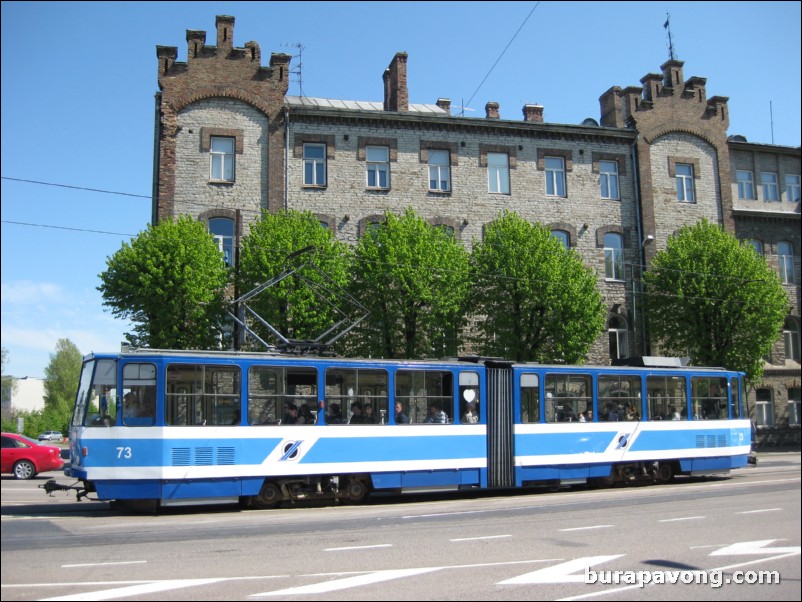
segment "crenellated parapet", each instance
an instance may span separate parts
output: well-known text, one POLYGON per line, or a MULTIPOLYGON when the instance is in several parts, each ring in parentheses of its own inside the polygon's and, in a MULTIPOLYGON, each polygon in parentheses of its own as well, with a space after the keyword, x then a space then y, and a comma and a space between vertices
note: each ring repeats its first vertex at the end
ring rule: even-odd
MULTIPOLYGON (((260 45, 254 41, 246 42, 242 48, 234 45, 234 17, 221 15, 216 17, 216 36, 214 45, 208 44, 206 30, 186 30, 186 62, 178 61, 178 48, 174 46, 156 46, 159 93, 156 97, 158 117, 157 138, 159 164, 156 185, 156 205, 154 209, 154 222, 175 214, 177 154, 177 142, 182 133, 182 121, 186 112, 200 103, 236 100, 252 107, 265 118, 268 125, 263 143, 267 149, 281 149, 283 145, 283 131, 275 125, 284 109, 284 98, 289 88, 291 55, 281 53, 272 53, 268 67, 263 65, 260 45)), ((279 161, 270 161, 270 181, 277 187, 281 182, 281 166, 279 161)), ((280 202, 282 195, 280 189, 270 190, 270 196, 280 202)), ((199 132, 195 129, 191 135, 198 136, 199 132)))

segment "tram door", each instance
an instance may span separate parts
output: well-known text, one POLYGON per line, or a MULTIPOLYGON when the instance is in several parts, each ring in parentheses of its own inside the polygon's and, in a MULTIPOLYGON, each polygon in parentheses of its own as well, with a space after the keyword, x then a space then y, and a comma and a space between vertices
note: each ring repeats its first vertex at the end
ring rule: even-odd
POLYGON ((488 470, 488 487, 495 488, 511 487, 515 485, 514 457, 513 418, 513 376, 512 363, 504 362, 486 362, 487 394, 487 448, 488 470))

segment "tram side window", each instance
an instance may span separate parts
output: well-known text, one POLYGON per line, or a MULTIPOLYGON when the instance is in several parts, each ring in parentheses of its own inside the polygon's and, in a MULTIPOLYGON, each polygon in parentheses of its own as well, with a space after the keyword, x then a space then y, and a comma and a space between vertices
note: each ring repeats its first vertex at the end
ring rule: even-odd
POLYGON ((326 370, 326 382, 325 399, 327 411, 326 418, 327 424, 386 424, 388 420, 388 376, 386 370, 330 368, 326 370))
POLYGON ((454 384, 453 373, 446 371, 431 371, 399 370, 395 376, 395 401, 401 403, 404 411, 409 417, 412 424, 429 423, 447 423, 453 421, 454 409, 454 384))
POLYGON ((478 373, 471 371, 459 372, 459 394, 460 416, 460 422, 464 424, 474 424, 480 422, 480 408, 479 383, 479 377, 478 373))
POLYGON ((123 366, 123 384, 122 423, 128 426, 150 426, 156 423, 156 365, 149 363, 129 363, 123 366))
POLYGON ((731 418, 736 419, 741 417, 741 404, 742 406, 741 392, 739 379, 734 377, 730 379, 730 414, 731 418))
POLYGON ((218 365, 172 364, 167 367, 165 394, 165 420, 168 425, 183 426, 229 425, 240 422, 241 378, 240 370, 237 366, 218 365))
POLYGON ((723 377, 691 377, 691 384, 693 420, 728 419, 728 394, 727 379, 723 377))
POLYGON ((540 421, 539 390, 539 382, 537 374, 522 374, 520 379, 521 417, 522 422, 527 423, 536 423, 540 421))
POLYGON ((547 374, 545 378, 546 400, 546 422, 580 422, 580 414, 584 414, 586 421, 589 412, 593 411, 592 394, 592 379, 590 375, 581 374, 560 373, 556 374, 547 374))
POLYGON ((640 376, 620 375, 599 375, 598 380, 598 412, 600 421, 627 421, 640 420, 642 415, 641 380, 640 376))
POLYGON ((73 417, 73 425, 83 424, 87 426, 110 426, 116 423, 117 405, 116 387, 117 363, 113 360, 99 360, 95 362, 87 362, 83 368, 76 403, 76 407, 73 417))
POLYGON ((292 406, 296 408, 293 424, 313 424, 317 418, 317 369, 309 367, 252 366, 249 370, 248 399, 248 421, 254 425, 277 425, 290 423, 293 412, 284 410, 292 406))
POLYGON ((647 381, 647 390, 648 402, 647 407, 649 420, 687 420, 687 407, 686 384, 685 378, 681 377, 661 376, 648 376, 647 381))

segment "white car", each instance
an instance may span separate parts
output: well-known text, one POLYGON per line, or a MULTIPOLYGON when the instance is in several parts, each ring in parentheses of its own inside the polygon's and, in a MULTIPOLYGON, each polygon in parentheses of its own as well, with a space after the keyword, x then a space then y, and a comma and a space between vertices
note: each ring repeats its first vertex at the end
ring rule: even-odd
POLYGON ((38 435, 38 441, 48 441, 63 442, 63 436, 61 432, 57 431, 47 431, 38 435))

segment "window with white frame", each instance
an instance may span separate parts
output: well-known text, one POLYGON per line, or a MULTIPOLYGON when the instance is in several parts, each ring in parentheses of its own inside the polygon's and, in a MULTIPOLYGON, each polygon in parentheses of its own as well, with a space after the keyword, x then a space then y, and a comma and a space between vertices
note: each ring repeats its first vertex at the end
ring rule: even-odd
POLYGON ((794 319, 790 317, 786 318, 783 330, 783 338, 784 342, 785 358, 800 362, 800 334, 798 325, 794 319))
POLYGON ((560 241, 564 248, 570 249, 570 236, 568 232, 563 230, 552 230, 551 235, 560 241))
POLYGON ((304 170, 304 186, 326 187, 326 145, 317 143, 304 143, 303 148, 304 170))
POLYGON ((624 280, 624 275, 623 238, 621 234, 615 233, 608 233, 604 235, 605 279, 624 280))
POLYGON ((683 202, 687 202, 691 203, 695 202, 693 164, 676 163, 676 180, 677 200, 683 202))
POLYGON ((753 174, 751 171, 741 170, 737 170, 736 175, 738 194, 738 198, 744 200, 755 200, 753 174))
POLYGON ((794 284, 795 282, 793 248, 791 243, 787 241, 779 241, 777 245, 778 260, 781 282, 784 284, 794 284))
POLYGON ((545 157, 546 189, 546 194, 550 196, 566 197, 565 176, 565 165, 563 157, 545 157))
POLYGON ((494 193, 509 194, 510 190, 509 165, 509 157, 507 153, 503 153, 487 152, 487 158, 488 180, 488 191, 494 193))
POLYGON ((223 254, 226 265, 233 265, 234 259, 234 220, 227 218, 213 218, 208 220, 208 228, 214 239, 218 247, 219 251, 223 254))
POLYGON ((620 316, 614 316, 610 319, 608 328, 610 359, 616 359, 623 358, 629 356, 627 326, 626 321, 620 316))
POLYGON ((778 191, 777 174, 772 172, 761 172, 760 176, 763 195, 763 201, 779 201, 778 191))
POLYGON ((788 390, 788 422, 790 426, 800 426, 800 406, 802 402, 801 395, 802 389, 799 387, 790 387, 788 390))
POLYGON ((234 177, 235 139, 231 137, 224 137, 212 136, 210 140, 210 179, 213 181, 234 182, 234 177))
POLYGON ((618 171, 618 163, 614 161, 602 161, 599 162, 601 198, 608 199, 619 200, 618 171))
POLYGON ((389 147, 383 146, 366 146, 366 153, 367 177, 367 187, 378 189, 390 189, 390 183, 389 147))
POLYGON ((450 152, 446 150, 439 150, 429 149, 428 156, 429 190, 439 192, 448 192, 451 190, 450 167, 450 152))
POLYGON ((756 390, 755 422, 757 426, 774 426, 774 417, 772 393, 771 389, 765 388, 761 388, 756 390))
POLYGON ((786 201, 791 202, 800 202, 800 175, 785 175, 786 201))

